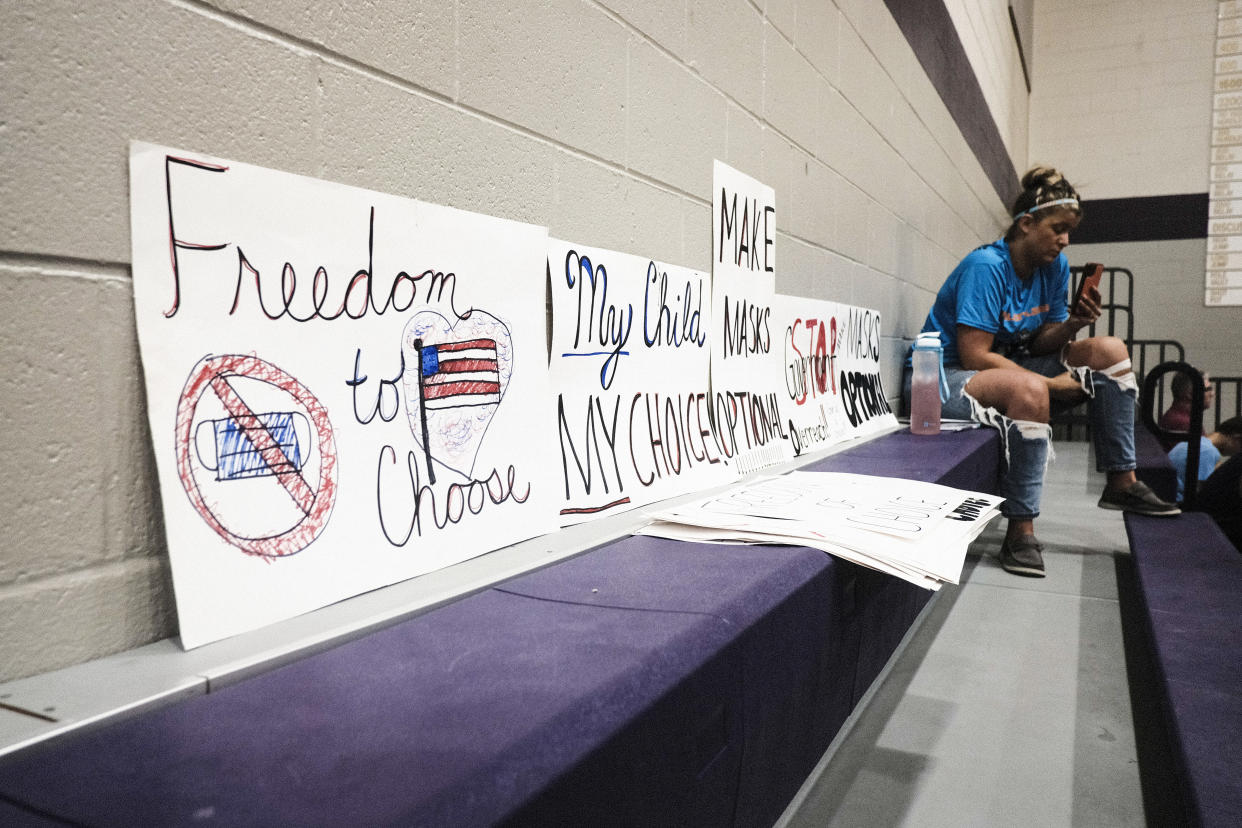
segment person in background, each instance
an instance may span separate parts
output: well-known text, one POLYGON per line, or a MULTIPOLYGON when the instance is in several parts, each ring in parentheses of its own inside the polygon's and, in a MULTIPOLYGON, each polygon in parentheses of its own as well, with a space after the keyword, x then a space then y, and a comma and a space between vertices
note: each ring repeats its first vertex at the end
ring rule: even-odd
MULTIPOLYGON (((1171 384, 1173 401, 1169 408, 1160 416, 1157 422, 1161 428, 1176 432, 1187 432, 1189 428, 1194 378, 1192 374, 1183 371, 1175 374, 1171 384)), ((1203 375, 1204 387, 1204 412, 1210 409, 1213 403, 1215 390, 1206 371, 1203 375)), ((1167 452, 1179 441, 1161 438, 1167 452)))
MULTIPOLYGON (((1231 418, 1221 422, 1216 431, 1200 437, 1199 465, 1197 479, 1201 481, 1206 480, 1225 459, 1242 451, 1242 416, 1231 418)), ((1168 453, 1177 475, 1177 497, 1179 501, 1183 499, 1185 491, 1186 465, 1189 446, 1188 441, 1184 440, 1175 445, 1168 453)))
MULTIPOLYGON (((1125 342, 1111 335, 1074 340, 1077 333, 1100 317, 1102 297, 1093 289, 1073 309, 1068 306, 1070 270, 1063 251, 1082 216, 1077 191, 1056 169, 1036 166, 1021 178, 1022 189, 1013 206, 1011 224, 1003 238, 970 252, 957 266, 940 289, 921 331, 939 332, 950 396, 943 408, 943 417, 971 419, 996 428, 1001 434, 1006 462, 1000 492, 1006 499, 1000 511, 1009 519, 999 558, 1002 566, 1011 573, 1037 577, 1044 576, 1043 548, 1034 534, 1034 521, 1039 515, 1045 469, 1051 455, 1051 410, 1090 399, 1089 416, 1099 470, 1108 476, 1098 506, 1159 516, 1180 514, 1178 506, 1165 502, 1135 477, 1134 419, 1137 384, 1125 342)), ((907 359, 903 390, 909 399, 911 370, 907 359)))
POLYGON ((1210 515, 1236 549, 1242 552, 1242 452, 1235 455, 1218 467, 1200 486, 1197 494, 1196 507, 1201 511, 1210 515))

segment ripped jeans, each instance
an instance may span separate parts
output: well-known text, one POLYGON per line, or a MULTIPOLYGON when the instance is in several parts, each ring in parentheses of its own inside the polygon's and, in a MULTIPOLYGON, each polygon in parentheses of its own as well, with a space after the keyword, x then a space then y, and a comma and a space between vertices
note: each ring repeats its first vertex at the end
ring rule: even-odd
MULTIPOLYGON (((1045 469, 1052 458, 1051 427, 1047 424, 1009 419, 994 408, 983 406, 964 392, 964 387, 975 373, 956 364, 945 364, 945 369, 950 395, 942 410, 942 417, 975 421, 996 428, 1001 434, 1006 463, 1001 480, 1000 494, 1006 498, 1000 510, 1008 519, 1033 519, 1039 515, 1045 469)), ((1137 387, 1128 360, 1101 372, 1079 367, 1071 369, 1088 395, 1089 419, 1097 461, 1097 470, 1103 472, 1125 471, 1136 468, 1134 434, 1137 387)), ((1022 367, 1049 378, 1067 371, 1058 354, 1016 358, 1022 367)), ((910 392, 911 370, 907 365, 903 379, 906 400, 910 392)), ((1078 404, 1052 402, 1053 414, 1078 404)))

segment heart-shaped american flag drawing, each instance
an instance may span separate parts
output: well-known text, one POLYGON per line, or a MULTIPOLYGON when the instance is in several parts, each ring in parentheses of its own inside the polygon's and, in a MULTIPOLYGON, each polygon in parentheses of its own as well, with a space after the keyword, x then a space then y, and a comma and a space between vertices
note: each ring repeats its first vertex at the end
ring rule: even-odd
POLYGON ((436 311, 424 310, 413 315, 403 331, 402 346, 405 362, 403 381, 407 415, 415 441, 424 452, 430 481, 435 482, 433 462, 471 478, 480 446, 506 390, 512 372, 513 352, 510 330, 502 321, 483 310, 473 309, 455 320, 436 311))

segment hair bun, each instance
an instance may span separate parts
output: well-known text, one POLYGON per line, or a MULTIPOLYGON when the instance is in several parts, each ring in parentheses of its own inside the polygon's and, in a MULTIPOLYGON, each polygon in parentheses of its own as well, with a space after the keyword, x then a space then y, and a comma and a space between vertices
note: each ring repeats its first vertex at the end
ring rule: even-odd
POLYGON ((1055 168, 1048 166, 1034 166, 1021 178, 1021 185, 1024 190, 1038 190, 1053 186, 1064 181, 1064 176, 1055 168))
MULTIPOLYGON (((1022 215, 1044 204, 1064 199, 1079 200, 1079 195, 1074 188, 1056 168, 1044 165, 1036 165, 1027 171, 1020 180, 1022 190, 1014 202, 1011 211, 1015 223, 1022 215)), ((1081 217, 1081 208, 1076 204, 1069 208, 1081 217)))

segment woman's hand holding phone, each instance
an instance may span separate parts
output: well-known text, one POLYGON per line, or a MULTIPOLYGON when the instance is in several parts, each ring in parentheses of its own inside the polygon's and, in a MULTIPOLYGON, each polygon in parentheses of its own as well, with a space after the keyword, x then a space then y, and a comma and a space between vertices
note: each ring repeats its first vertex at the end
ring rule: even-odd
POLYGON ((1090 263, 1084 266, 1084 275, 1070 309, 1070 316, 1084 325, 1092 324, 1098 319, 1102 312, 1102 296, 1099 290, 1099 285, 1103 272, 1103 264, 1090 263))

